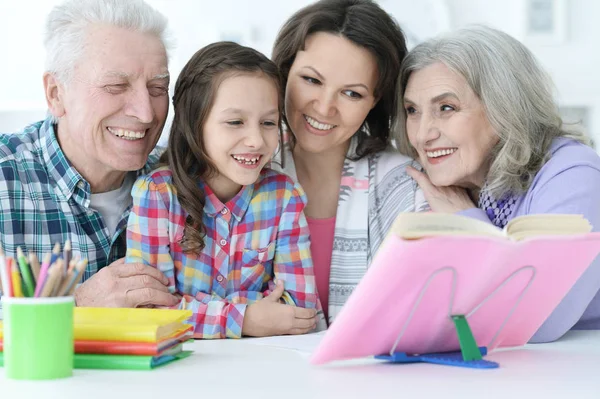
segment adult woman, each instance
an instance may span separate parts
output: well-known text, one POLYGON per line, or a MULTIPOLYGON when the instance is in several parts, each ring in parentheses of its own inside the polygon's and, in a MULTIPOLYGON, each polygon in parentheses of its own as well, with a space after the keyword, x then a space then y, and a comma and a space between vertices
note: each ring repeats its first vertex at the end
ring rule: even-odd
POLYGON ((311 234, 311 246, 319 295, 329 321, 334 318, 366 271, 367 266, 387 232, 396 214, 403 211, 414 211, 425 205, 416 184, 406 173, 406 167, 414 161, 401 155, 390 146, 390 124, 396 120, 397 78, 400 64, 406 53, 405 39, 397 23, 374 2, 366 0, 321 0, 298 11, 283 26, 274 44, 273 59, 280 69, 286 85, 285 120, 290 139, 283 170, 302 185, 309 199, 305 210, 311 234))
MULTIPOLYGON (((403 63, 400 78, 400 98, 404 111, 399 119, 397 141, 402 152, 419 157, 427 175, 415 170, 409 172, 420 184, 433 212, 458 212, 502 227, 515 216, 540 213, 568 213, 583 214, 596 230, 600 229, 600 158, 587 144, 588 140, 583 134, 565 129, 552 96, 550 81, 527 48, 507 34, 486 27, 475 27, 457 31, 421 44, 411 51, 403 63)), ((600 286, 600 263, 595 261, 533 338, 537 342, 556 340, 575 325, 582 328, 600 327, 600 298, 593 299, 600 286)))

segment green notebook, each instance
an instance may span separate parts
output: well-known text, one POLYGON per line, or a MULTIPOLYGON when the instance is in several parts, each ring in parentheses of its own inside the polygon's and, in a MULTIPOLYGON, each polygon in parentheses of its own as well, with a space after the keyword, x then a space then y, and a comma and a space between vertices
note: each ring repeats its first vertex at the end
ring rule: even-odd
MULTIPOLYGON (((164 365, 171 362, 188 357, 193 351, 182 351, 173 355, 153 356, 118 355, 98 354, 74 354, 74 368, 79 369, 103 369, 126 370, 150 370, 164 365)), ((3 353, 0 353, 0 366, 3 366, 3 353)))

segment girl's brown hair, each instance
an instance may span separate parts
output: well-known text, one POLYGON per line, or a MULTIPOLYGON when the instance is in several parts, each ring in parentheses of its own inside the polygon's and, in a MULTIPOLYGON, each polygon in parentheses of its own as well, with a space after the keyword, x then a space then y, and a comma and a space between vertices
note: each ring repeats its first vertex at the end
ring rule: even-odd
MULTIPOLYGON (((179 202, 188 215, 186 219, 183 237, 180 244, 184 252, 199 253, 204 247, 205 227, 202 222, 205 202, 205 195, 199 186, 198 181, 219 173, 206 154, 203 138, 203 128, 214 103, 217 90, 221 82, 227 78, 240 73, 261 74, 272 80, 278 89, 279 95, 278 107, 281 115, 283 107, 283 93, 280 74, 275 64, 257 50, 231 42, 218 42, 209 45, 196 52, 184 67, 177 80, 173 97, 174 115, 167 148, 161 159, 161 163, 167 164, 171 171, 179 202)), ((281 119, 279 123, 281 133, 281 119)))
MULTIPOLYGON (((358 159, 383 150, 390 144, 390 127, 395 123, 397 115, 397 87, 400 65, 407 52, 404 34, 398 24, 390 15, 374 2, 369 0, 320 0, 296 12, 282 27, 275 41, 272 57, 282 74, 284 88, 287 83, 290 70, 298 52, 304 49, 306 39, 309 35, 320 32, 326 32, 342 36, 357 45, 370 51, 378 64, 378 80, 374 93, 378 101, 368 114, 362 127, 358 133, 358 144, 354 158, 358 159)), ((285 124, 289 129, 289 123, 283 115, 285 124)))

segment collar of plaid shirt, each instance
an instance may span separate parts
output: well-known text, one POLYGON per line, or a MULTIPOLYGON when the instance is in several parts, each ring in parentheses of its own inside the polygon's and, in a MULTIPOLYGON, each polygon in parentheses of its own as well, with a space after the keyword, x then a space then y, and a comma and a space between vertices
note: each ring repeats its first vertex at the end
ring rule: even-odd
MULTIPOLYGON (((89 262, 83 279, 89 278, 101 268, 124 256, 126 250, 124 234, 130 209, 128 208, 121 217, 114 235, 109 237, 99 213, 89 208, 91 196, 91 186, 70 163, 61 149, 55 134, 55 128, 50 118, 26 127, 21 133, 0 135, 0 179, 4 180, 0 187, 1 208, 0 212, 3 222, 0 226, 1 245, 7 254, 15 254, 17 246, 34 253, 41 259, 45 253, 50 251, 55 242, 63 243, 68 239, 72 240, 73 252, 87 258, 89 262)), ((149 173, 155 166, 163 149, 158 147, 150 155, 144 168, 136 172, 138 176, 149 173)))
POLYGON ((248 208, 253 196, 254 190, 254 184, 243 186, 239 192, 229 201, 225 204, 222 203, 211 188, 200 179, 199 187, 202 189, 206 196, 206 202, 204 206, 204 211, 209 217, 214 217, 225 208, 229 209, 231 213, 236 219, 239 223, 243 218, 248 208))

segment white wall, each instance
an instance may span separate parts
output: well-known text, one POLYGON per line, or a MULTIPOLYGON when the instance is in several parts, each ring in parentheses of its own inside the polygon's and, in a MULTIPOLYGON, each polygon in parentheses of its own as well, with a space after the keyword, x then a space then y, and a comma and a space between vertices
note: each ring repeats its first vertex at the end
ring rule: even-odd
POLYGON ((8 0, 0 0, 0 47, 2 54, 0 65, 0 131, 12 131, 18 129, 23 118, 31 116, 44 116, 45 104, 42 88, 42 78, 44 53, 42 41, 42 28, 41 21, 50 10, 55 2, 49 1, 31 1, 26 0, 19 2, 8 0))
POLYGON ((563 107, 588 107, 590 112, 587 127, 588 131, 596 142, 600 142, 600 76, 599 72, 600 58, 600 2, 593 0, 563 0, 567 10, 564 16, 566 31, 563 41, 542 43, 538 40, 530 39, 526 31, 525 0, 484 1, 470 0, 449 0, 448 4, 453 28, 476 23, 482 23, 501 29, 522 41, 529 47, 552 77, 556 86, 559 105, 563 107))
MULTIPOLYGON (((311 2, 310 0, 279 1, 275 0, 233 0, 211 1, 183 0, 148 0, 146 1, 167 16, 177 46, 171 55, 170 66, 173 86, 179 72, 192 54, 202 47, 214 41, 230 39, 255 48, 270 56, 272 43, 282 22, 286 20, 294 11, 311 2)), ((46 107, 42 85, 42 79, 44 59, 43 38, 43 25, 46 16, 53 6, 62 2, 61 0, 0 0, 0 48, 4 56, 0 64, 0 132, 16 131, 29 122, 44 117, 46 107)), ((167 138, 164 134, 161 142, 167 138)))
MULTIPOLYGON (((484 23, 503 30, 528 44, 554 78, 562 106, 590 106, 589 129, 596 138, 600 138, 600 76, 597 71, 600 60, 600 2, 595 0, 563 0, 567 5, 567 40, 561 45, 540 45, 528 40, 525 30, 525 0, 380 0, 379 3, 397 19, 411 40, 409 45, 444 31, 471 23, 484 23)), ((254 47, 270 56, 272 43, 283 21, 294 12, 313 0, 222 0, 218 1, 198 0, 146 0, 168 17, 177 45, 170 64, 174 84, 177 74, 192 54, 203 46, 217 40, 232 39, 254 47)), ((45 104, 42 88, 43 59, 42 32, 44 19, 51 8, 62 0, 0 0, 0 48, 3 55, 0 64, 0 132, 17 130, 26 123, 45 116, 45 104)))

